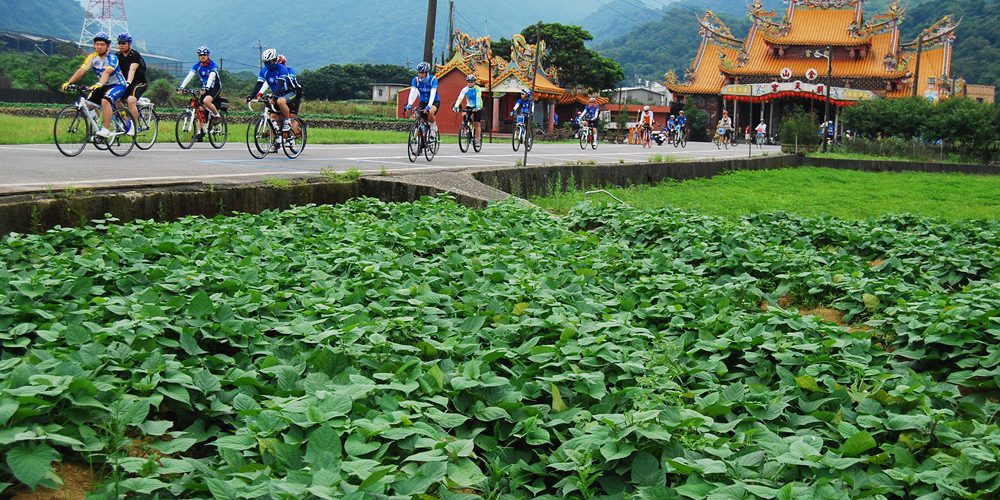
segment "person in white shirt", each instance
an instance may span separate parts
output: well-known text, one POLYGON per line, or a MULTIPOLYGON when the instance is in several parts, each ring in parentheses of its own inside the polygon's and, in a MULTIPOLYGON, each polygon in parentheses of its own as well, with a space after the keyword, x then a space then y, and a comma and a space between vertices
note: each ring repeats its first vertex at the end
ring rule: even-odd
POLYGON ((766 136, 767 126, 763 119, 762 119, 755 129, 756 133, 757 141, 758 145, 762 145, 766 136))

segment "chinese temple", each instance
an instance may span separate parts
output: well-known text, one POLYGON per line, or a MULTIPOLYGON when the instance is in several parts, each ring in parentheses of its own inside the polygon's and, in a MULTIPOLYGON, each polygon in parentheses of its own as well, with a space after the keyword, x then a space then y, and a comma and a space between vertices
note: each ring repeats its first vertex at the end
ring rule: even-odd
MULTIPOLYGON (((452 111, 452 107, 462 87, 466 87, 466 75, 476 75, 477 83, 492 100, 484 105, 484 120, 488 120, 494 132, 510 132, 513 128, 513 119, 508 117, 520 95, 521 89, 532 88, 532 69, 535 58, 535 52, 539 50, 538 65, 534 76, 536 109, 535 121, 551 132, 554 127, 556 105, 564 101, 567 92, 559 86, 556 71, 544 68, 545 40, 529 45, 521 34, 512 36, 510 59, 492 54, 490 37, 475 38, 456 30, 453 57, 446 63, 436 67, 442 106, 437 115, 438 128, 444 133, 456 134, 461 126, 461 114, 452 111)), ((398 112, 402 117, 402 109, 408 99, 409 89, 398 93, 398 112)))
POLYGON ((765 10, 757 0, 748 9, 752 23, 746 38, 738 39, 720 19, 710 11, 698 18, 702 40, 695 59, 681 79, 671 71, 666 76, 666 84, 685 104, 709 111, 711 129, 726 108, 738 127, 754 126, 763 119, 771 132, 794 107, 815 111, 822 116, 827 94, 831 105, 830 118, 838 122, 841 108, 869 99, 906 97, 916 95, 935 100, 947 97, 955 85, 951 75, 952 50, 958 23, 947 16, 921 33, 916 40, 905 44, 899 37, 904 11, 898 0, 891 1, 886 12, 867 17, 863 8, 864 0, 790 0, 783 15, 765 10))

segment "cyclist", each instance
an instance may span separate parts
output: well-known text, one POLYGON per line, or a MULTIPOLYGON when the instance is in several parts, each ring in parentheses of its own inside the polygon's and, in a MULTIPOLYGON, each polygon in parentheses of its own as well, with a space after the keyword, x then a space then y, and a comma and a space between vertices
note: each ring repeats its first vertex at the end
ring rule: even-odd
POLYGON ((466 99, 466 108, 462 111, 463 119, 463 123, 466 116, 471 114, 475 129, 475 141, 481 140, 481 112, 483 104, 483 90, 477 84, 477 79, 475 75, 467 75, 466 80, 467 86, 462 89, 453 107, 453 111, 458 112, 462 100, 466 99))
POLYGON ((534 111, 534 103, 532 99, 532 92, 528 89, 521 89, 521 98, 516 102, 512 111, 511 116, 518 112, 524 116, 526 122, 529 115, 533 115, 534 111))
POLYGON ((678 115, 676 123, 676 130, 678 134, 681 134, 679 138, 684 138, 687 133, 687 118, 684 111, 682 109, 678 115))
POLYGON ((756 136, 758 145, 763 145, 766 135, 767 126, 764 120, 762 118, 758 125, 755 130, 756 130, 756 136))
POLYGON ((730 137, 732 133, 732 121, 727 110, 724 110, 722 118, 718 121, 718 131, 721 140, 727 143, 730 142, 730 137))
POLYGON ((257 82, 251 93, 247 98, 247 102, 261 97, 263 88, 266 82, 273 95, 272 100, 268 105, 274 119, 279 113, 283 119, 282 126, 282 131, 287 131, 291 129, 291 114, 297 114, 302 95, 302 87, 298 83, 294 71, 279 62, 279 56, 274 48, 265 50, 262 54, 262 61, 264 65, 259 74, 257 82))
MULTIPOLYGON (((102 109, 103 127, 94 133, 99 137, 108 138, 112 132, 108 129, 111 125, 112 115, 114 107, 113 103, 121 98, 125 94, 127 83, 125 78, 121 71, 120 61, 116 55, 110 52, 110 35, 104 32, 99 32, 93 37, 94 52, 89 55, 81 66, 62 87, 63 90, 83 77, 87 71, 92 71, 98 76, 98 82, 92 86, 88 100, 95 103, 100 103, 102 109)), ((131 127, 129 131, 130 135, 135 135, 135 128, 131 127)))
POLYGON ((127 32, 123 32, 117 36, 118 56, 121 71, 126 78, 127 86, 124 96, 127 106, 138 121, 139 113, 136 103, 146 90, 148 82, 146 76, 146 64, 140 53, 132 48, 133 37, 127 32))
POLYGON ((600 111, 600 107, 597 103, 596 98, 591 97, 581 116, 586 122, 591 129, 593 136, 593 140, 594 144, 597 144, 598 138, 598 129, 597 129, 599 121, 598 119, 600 111))
MULTIPOLYGON (((647 104, 639 114, 637 120, 640 125, 642 138, 647 133, 652 137, 652 130, 654 123, 654 114, 647 104)), ((643 145, 645 148, 645 141, 643 141, 643 145)))
MULTIPOLYGON (((176 92, 180 93, 196 75, 200 77, 203 87, 199 99, 199 103, 210 112, 212 120, 221 117, 215 105, 221 93, 221 79, 219 75, 219 67, 210 57, 210 49, 206 46, 200 46, 196 51, 200 61, 194 65, 189 73, 178 88, 176 92)), ((197 139, 201 141, 201 136, 207 132, 208 123, 204 123, 197 139)))
POLYGON ((417 77, 413 77, 409 94, 408 103, 405 109, 408 111, 413 109, 413 105, 419 96, 419 108, 426 112, 431 126, 431 141, 437 136, 436 112, 440 107, 440 97, 438 94, 438 80, 434 75, 430 75, 431 64, 427 62, 421 62, 416 66, 417 77))

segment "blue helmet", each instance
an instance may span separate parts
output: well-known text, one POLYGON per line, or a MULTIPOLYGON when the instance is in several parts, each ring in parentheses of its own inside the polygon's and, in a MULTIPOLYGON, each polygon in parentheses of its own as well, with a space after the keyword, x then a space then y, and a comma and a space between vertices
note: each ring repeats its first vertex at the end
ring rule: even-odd
POLYGON ((417 65, 416 70, 417 73, 429 73, 431 67, 429 63, 427 62, 422 62, 417 65))
POLYGON ((210 51, 208 47, 206 46, 199 46, 196 51, 199 56, 205 55, 209 55, 210 51))
POLYGON ((127 43, 131 44, 133 41, 133 37, 127 32, 123 32, 118 35, 117 40, 120 43, 127 43))
POLYGON ((93 40, 94 42, 99 41, 103 41, 106 43, 110 44, 110 35, 107 33, 102 31, 94 35, 93 40))
POLYGON ((467 76, 466 77, 466 82, 470 83, 474 83, 477 82, 477 78, 475 75, 471 75, 471 74, 467 76))

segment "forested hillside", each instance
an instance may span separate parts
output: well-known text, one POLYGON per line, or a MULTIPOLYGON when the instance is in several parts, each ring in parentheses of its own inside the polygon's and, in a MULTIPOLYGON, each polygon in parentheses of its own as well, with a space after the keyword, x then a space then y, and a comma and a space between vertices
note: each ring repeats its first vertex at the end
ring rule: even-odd
POLYGON ((26 32, 55 36, 75 40, 79 37, 83 19, 83 9, 76 0, 0 0, 0 30, 26 32))

